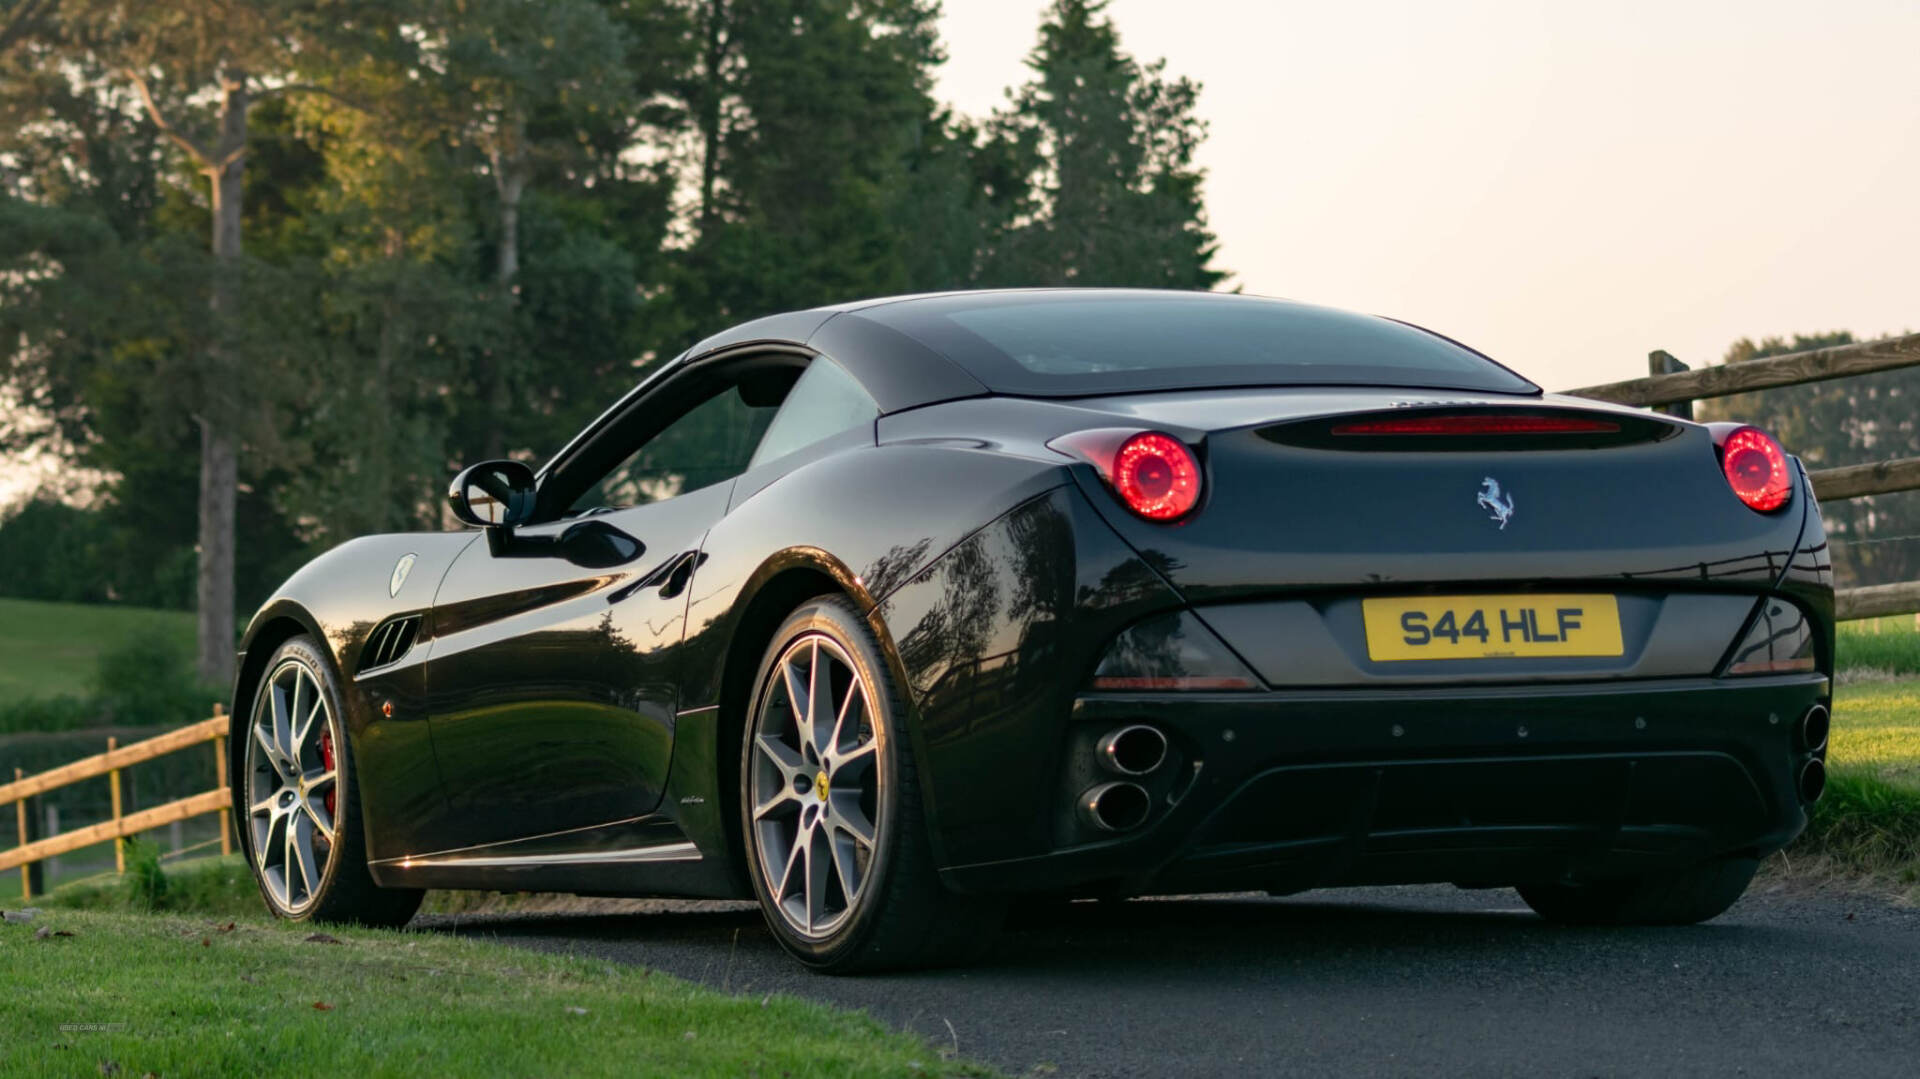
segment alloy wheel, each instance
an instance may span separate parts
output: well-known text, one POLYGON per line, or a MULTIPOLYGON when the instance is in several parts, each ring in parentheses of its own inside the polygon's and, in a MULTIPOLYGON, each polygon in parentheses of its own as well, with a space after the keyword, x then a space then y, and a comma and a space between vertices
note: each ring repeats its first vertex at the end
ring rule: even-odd
POLYGON ((750 756, 749 795, 759 874, 767 895, 785 923, 802 937, 818 940, 832 935, 852 914, 870 884, 880 843, 885 767, 868 688, 844 649, 830 637, 815 633, 799 637, 778 656, 755 711, 750 756))
POLYGON ((338 779, 334 718, 318 678, 305 662, 290 658, 274 669, 257 697, 249 727, 247 797, 253 862, 271 898, 284 913, 295 917, 310 908, 317 899, 335 849, 338 779))

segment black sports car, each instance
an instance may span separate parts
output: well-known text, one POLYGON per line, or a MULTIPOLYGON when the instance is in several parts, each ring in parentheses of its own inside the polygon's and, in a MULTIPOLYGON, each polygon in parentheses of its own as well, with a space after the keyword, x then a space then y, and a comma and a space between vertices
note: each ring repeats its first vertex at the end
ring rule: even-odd
POLYGON ((403 924, 426 887, 758 898, 779 941, 813 967, 846 971, 954 960, 989 934, 1009 900, 1431 881, 1514 887, 1553 920, 1688 922, 1714 917, 1741 895, 1759 859, 1795 838, 1822 789, 1834 628, 1825 533, 1803 470, 1765 433, 1554 396, 1472 350, 1417 326, 1286 302, 1215 294, 1060 289, 882 299, 764 318, 713 337, 661 366, 543 465, 478 463, 452 482, 453 512, 482 531, 375 536, 347 542, 297 572, 251 622, 236 683, 231 777, 242 837, 269 906, 283 917, 403 924))

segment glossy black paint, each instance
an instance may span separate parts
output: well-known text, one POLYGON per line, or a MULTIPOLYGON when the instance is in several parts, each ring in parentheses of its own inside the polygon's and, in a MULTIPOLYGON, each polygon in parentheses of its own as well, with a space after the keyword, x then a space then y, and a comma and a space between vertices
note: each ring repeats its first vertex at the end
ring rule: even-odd
POLYGON ((1778 514, 1752 514, 1726 490, 1704 427, 1555 397, 1388 387, 1222 388, 1045 400, 996 396, 930 344, 909 336, 908 299, 771 317, 719 335, 666 364, 545 464, 534 523, 509 530, 368 537, 339 546, 292 576, 248 628, 233 711, 243 716, 266 656, 288 635, 314 634, 351 679, 347 715, 376 877, 385 884, 744 897, 735 773, 749 678, 781 616, 811 596, 840 591, 862 608, 913 702, 908 739, 923 782, 936 858, 954 888, 1116 892, 1230 886, 1289 888, 1349 880, 1513 881, 1781 846, 1805 824, 1791 779, 1807 754, 1792 743, 1793 719, 1828 695, 1833 629, 1831 561, 1809 486, 1778 514), (882 417, 720 483, 649 505, 566 520, 557 505, 634 430, 691 384, 751 363, 798 364, 828 354, 870 390, 882 417), (1361 596, 1457 591, 1604 590, 1618 595, 1630 654, 1619 659, 1370 664, 1357 631, 1361 596), (1638 435, 1618 445, 1339 450, 1283 434, 1332 417, 1466 407, 1615 413, 1638 435), (1202 506, 1171 526, 1133 518, 1088 466, 1045 445, 1074 430, 1130 426, 1167 431, 1196 448, 1206 476, 1202 506), (1248 693, 1094 693, 1088 682, 1118 634, 1145 620, 1182 612, 1206 627, 1263 681, 1248 693), (1173 743, 1146 826, 1119 836, 1089 832, 1071 808, 1093 772, 1091 746, 1116 723, 1155 723, 1173 743), (1815 673, 1728 679, 1723 665, 1752 620, 1780 602, 1795 605, 1817 645, 1815 673), (370 632, 402 613, 421 616, 415 641, 398 660, 361 670, 370 632), (1514 492, 1518 512, 1499 530, 1473 497, 1487 475, 1514 492), (397 593, 388 589, 403 555, 416 559, 397 593))

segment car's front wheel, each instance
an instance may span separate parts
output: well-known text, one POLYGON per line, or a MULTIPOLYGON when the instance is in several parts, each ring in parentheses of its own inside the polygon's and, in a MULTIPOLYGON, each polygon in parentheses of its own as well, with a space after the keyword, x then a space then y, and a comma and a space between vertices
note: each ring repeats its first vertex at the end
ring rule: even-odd
POLYGON ((1740 898, 1758 869, 1757 859, 1726 857, 1667 872, 1634 877, 1584 882, 1565 882, 1521 886, 1516 890, 1532 909, 1548 920, 1571 924, 1603 924, 1682 925, 1707 921, 1726 911, 1740 898))
POLYGON ((914 765, 902 728, 907 709, 871 631, 848 600, 830 596, 802 605, 778 629, 759 669, 742 746, 741 816, 752 883, 772 931, 788 951, 813 968, 837 973, 942 964, 965 959, 998 925, 1004 906, 996 900, 957 896, 943 887, 934 868, 914 765))
POLYGON ((234 732, 243 747, 236 787, 242 843, 263 896, 276 917, 297 921, 346 922, 389 927, 403 926, 420 906, 422 891, 379 888, 368 871, 352 754, 343 723, 343 694, 331 662, 310 637, 297 636, 283 643, 270 659, 241 729, 234 732))

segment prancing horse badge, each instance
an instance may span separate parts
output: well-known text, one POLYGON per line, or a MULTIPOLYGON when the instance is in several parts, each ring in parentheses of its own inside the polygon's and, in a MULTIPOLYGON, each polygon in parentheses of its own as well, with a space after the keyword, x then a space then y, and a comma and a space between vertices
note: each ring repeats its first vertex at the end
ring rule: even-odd
POLYGON ((1514 499, 1510 493, 1505 493, 1497 480, 1491 477, 1485 477, 1477 497, 1477 504, 1489 512, 1492 519, 1497 522, 1500 530, 1504 530, 1515 511, 1514 499))
POLYGON ((396 596, 406 580, 416 560, 416 554, 408 553, 399 559, 393 570, 390 578, 389 587, 390 598, 396 596))

